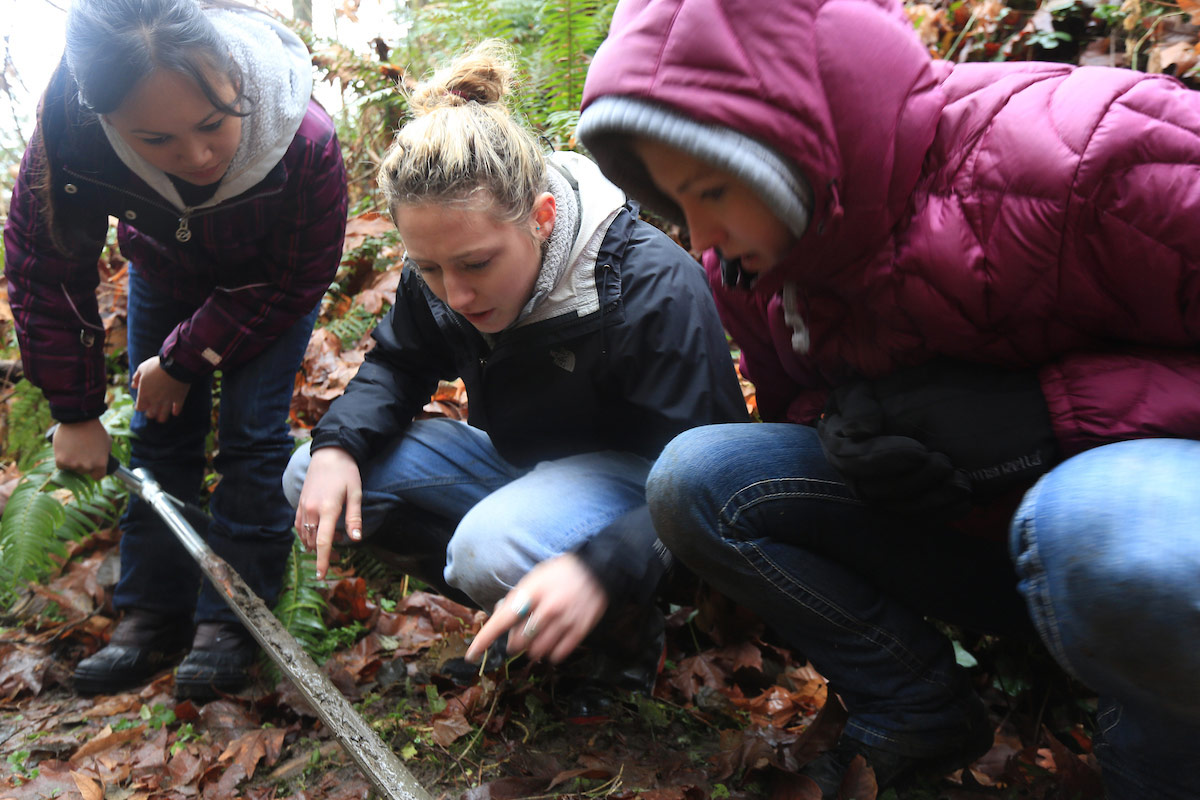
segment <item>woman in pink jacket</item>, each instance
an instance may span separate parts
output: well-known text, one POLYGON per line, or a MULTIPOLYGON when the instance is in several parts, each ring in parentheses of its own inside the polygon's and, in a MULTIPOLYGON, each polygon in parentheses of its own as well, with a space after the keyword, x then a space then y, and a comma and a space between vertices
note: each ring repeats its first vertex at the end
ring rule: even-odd
POLYGON ((1171 77, 1051 64, 951 64, 930 59, 895 0, 622 0, 588 77, 579 134, 610 178, 655 211, 687 224, 767 424, 708 426, 683 433, 663 452, 648 480, 651 509, 662 540, 697 574, 762 617, 825 674, 850 712, 839 746, 804 768, 826 797, 835 797, 848 762, 862 753, 883 786, 968 764, 991 746, 992 734, 985 709, 927 615, 1001 633, 1032 626, 1061 665, 1102 695, 1095 743, 1109 798, 1200 798, 1193 746, 1200 729, 1200 491, 1200 190, 1200 97, 1171 77))

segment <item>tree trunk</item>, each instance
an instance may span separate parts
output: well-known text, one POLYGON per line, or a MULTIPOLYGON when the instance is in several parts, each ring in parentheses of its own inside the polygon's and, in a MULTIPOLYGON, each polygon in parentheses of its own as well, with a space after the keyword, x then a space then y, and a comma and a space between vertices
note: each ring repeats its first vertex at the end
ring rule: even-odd
POLYGON ((306 23, 311 26, 312 22, 312 0, 292 0, 293 12, 293 16, 295 20, 306 23))

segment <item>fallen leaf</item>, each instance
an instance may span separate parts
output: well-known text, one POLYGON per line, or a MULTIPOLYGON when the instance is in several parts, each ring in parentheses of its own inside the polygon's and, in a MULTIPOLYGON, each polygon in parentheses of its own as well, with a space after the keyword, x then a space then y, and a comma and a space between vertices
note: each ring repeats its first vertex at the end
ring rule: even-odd
POLYGON ((456 740, 472 731, 472 725, 459 713, 459 715, 433 720, 433 738, 439 745, 446 747, 456 740))
POLYGON ((99 755, 109 750, 139 738, 143 735, 146 729, 145 724, 115 732, 107 725, 100 734, 83 744, 69 759, 69 763, 77 763, 85 758, 99 755))
POLYGON ((361 246, 367 237, 379 237, 393 230, 394 226, 390 218, 377 212, 369 211, 347 220, 343 249, 343 253, 349 252, 361 246))
POLYGON ((773 771, 770 786, 769 800, 822 800, 822 792, 816 783, 809 777, 790 772, 773 771))
POLYGON ((32 647, 19 644, 0 643, 0 698, 11 700, 24 693, 37 695, 42 691, 49 668, 52 661, 49 650, 44 647, 32 647))
POLYGON ((839 798, 858 800, 875 800, 878 793, 878 787, 874 771, 867 763, 863 755, 856 755, 845 772, 838 794, 839 798))
POLYGON ((232 742, 218 758, 219 762, 230 761, 241 766, 247 778, 252 778, 260 762, 269 767, 278 760, 286 733, 285 729, 271 728, 249 731, 232 742))
POLYGON ((84 800, 104 800, 104 787, 102 783, 95 779, 78 772, 72 771, 70 774, 84 800))

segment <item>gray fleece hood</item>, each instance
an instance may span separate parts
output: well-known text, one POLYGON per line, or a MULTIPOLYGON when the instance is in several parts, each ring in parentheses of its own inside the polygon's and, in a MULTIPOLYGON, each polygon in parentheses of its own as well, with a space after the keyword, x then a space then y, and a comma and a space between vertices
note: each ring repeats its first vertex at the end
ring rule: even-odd
MULTIPOLYGON (((292 31, 269 15, 255 10, 211 9, 205 12, 227 44, 231 56, 241 69, 245 83, 244 94, 249 113, 242 121, 241 140, 232 162, 214 195, 198 207, 212 206, 243 193, 261 181, 284 156, 306 113, 313 85, 311 58, 306 46, 292 31)), ((167 174, 136 154, 101 116, 102 126, 113 149, 124 163, 163 197, 182 210, 186 206, 167 174)))

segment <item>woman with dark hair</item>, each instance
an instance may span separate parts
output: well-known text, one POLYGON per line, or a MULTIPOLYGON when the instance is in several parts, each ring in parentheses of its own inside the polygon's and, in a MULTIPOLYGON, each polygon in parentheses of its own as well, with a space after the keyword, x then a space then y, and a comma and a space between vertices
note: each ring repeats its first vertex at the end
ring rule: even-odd
MULTIPOLYGON (((128 355, 135 398, 132 465, 147 468, 167 492, 182 498, 198 498, 213 415, 214 373, 220 372, 217 470, 221 479, 211 497, 206 539, 269 604, 278 593, 291 540, 291 512, 279 482, 291 448, 286 421, 296 371, 310 334, 317 307, 340 259, 347 205, 344 166, 331 119, 311 97, 311 61, 301 39, 266 14, 232 2, 184 0, 75 0, 69 11, 65 54, 42 99, 37 129, 23 160, 5 233, 6 273, 26 375, 44 391, 58 425, 53 447, 58 466, 98 477, 104 474, 111 442, 99 419, 106 406, 104 335, 95 300, 97 258, 113 216, 122 252, 129 260, 128 355)), ((256 651, 251 638, 148 506, 134 498, 122 521, 121 574, 112 603, 123 615, 107 647, 77 665, 76 690, 87 693, 119 691, 137 685, 191 649, 176 675, 176 695, 202 698, 241 687, 256 651)))
POLYGON ((1200 492, 1200 96, 1170 76, 1036 62, 953 64, 932 59, 896 0, 621 0, 587 77, 578 135, 610 179, 666 216, 685 222, 703 258, 725 327, 736 341, 766 425, 697 427, 669 443, 647 479, 647 499, 660 537, 683 564, 730 597, 757 612, 826 676, 850 715, 838 745, 802 768, 824 798, 842 797, 849 764, 865 757, 882 789, 967 765, 992 747, 993 724, 947 639, 927 616, 984 630, 1036 633, 1060 664, 1101 696, 1094 742, 1109 800, 1200 798, 1195 741, 1200 731, 1200 591, 1200 492))

